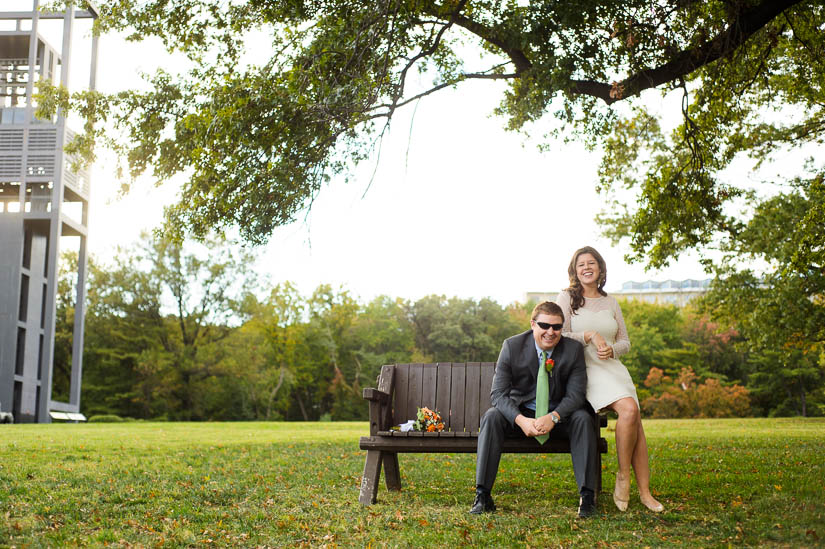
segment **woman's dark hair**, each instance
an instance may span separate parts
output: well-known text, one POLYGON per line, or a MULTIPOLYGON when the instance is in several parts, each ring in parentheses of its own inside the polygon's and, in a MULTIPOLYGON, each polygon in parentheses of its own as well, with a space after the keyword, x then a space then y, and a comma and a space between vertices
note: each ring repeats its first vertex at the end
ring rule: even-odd
POLYGON ((568 272, 570 285, 567 289, 571 299, 571 312, 575 314, 578 308, 583 307, 585 300, 583 293, 583 288, 578 278, 576 270, 576 264, 580 255, 587 253, 592 255, 597 261, 599 268, 599 276, 597 288, 601 295, 605 296, 608 294, 603 289, 606 282, 606 264, 602 256, 593 248, 589 246, 585 246, 575 251, 568 268, 568 272))

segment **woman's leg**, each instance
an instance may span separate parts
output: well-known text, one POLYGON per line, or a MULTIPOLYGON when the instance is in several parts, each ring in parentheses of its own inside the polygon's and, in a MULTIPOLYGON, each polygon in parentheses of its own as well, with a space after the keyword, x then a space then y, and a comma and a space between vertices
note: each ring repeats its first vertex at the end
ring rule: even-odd
POLYGON ((655 512, 660 512, 664 510, 663 505, 654 498, 650 491, 650 473, 648 452, 644 430, 641 421, 639 421, 636 445, 632 457, 632 464, 635 473, 641 501, 646 507, 655 512))
POLYGON ((608 406, 618 414, 615 436, 618 464, 618 469, 614 491, 614 501, 620 510, 626 510, 630 491, 630 471, 631 465, 635 466, 633 459, 641 424, 638 406, 633 398, 627 397, 619 400, 608 406))

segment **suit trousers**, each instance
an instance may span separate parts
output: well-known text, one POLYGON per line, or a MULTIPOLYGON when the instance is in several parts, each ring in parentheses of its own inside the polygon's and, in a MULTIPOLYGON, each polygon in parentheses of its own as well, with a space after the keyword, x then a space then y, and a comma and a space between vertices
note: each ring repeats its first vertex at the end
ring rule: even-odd
MULTIPOLYGON (((571 456, 576 481, 580 493, 586 489, 595 493, 597 469, 597 444, 594 423, 595 419, 593 415, 584 409, 579 409, 563 422, 555 425, 550 434, 550 439, 565 438, 570 440, 571 456)), ((491 491, 496 478, 501 456, 504 438, 527 438, 520 427, 511 423, 498 409, 492 407, 482 417, 478 441, 476 475, 476 485, 489 492, 491 491)), ((523 415, 532 415, 530 410, 522 410, 523 415)))

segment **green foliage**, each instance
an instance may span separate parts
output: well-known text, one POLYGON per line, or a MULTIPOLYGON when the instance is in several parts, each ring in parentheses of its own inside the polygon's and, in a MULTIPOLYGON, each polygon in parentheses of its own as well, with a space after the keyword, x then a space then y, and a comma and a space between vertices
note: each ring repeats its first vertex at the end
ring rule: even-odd
MULTIPOLYGON (((82 407, 87 415, 113 414, 126 417, 204 420, 316 420, 325 416, 337 421, 367 418, 367 406, 362 397, 362 388, 374 386, 382 364, 450 361, 461 362, 496 361, 502 340, 528 328, 531 303, 503 307, 492 301, 427 296, 414 302, 382 296, 361 305, 345 290, 322 285, 305 297, 291 283, 278 284, 261 299, 255 279, 247 269, 250 263, 219 242, 198 248, 148 237, 141 247, 123 251, 108 268, 90 260, 82 407)), ((794 292, 780 295, 766 291, 756 279, 731 278, 732 297, 722 293, 727 286, 718 285, 699 310, 629 301, 621 303, 632 350, 621 358, 638 386, 639 400, 670 398, 672 391, 641 384, 657 368, 672 381, 689 369, 707 410, 698 413, 695 406, 646 408, 649 413, 687 415, 752 413, 728 398, 737 386, 745 386, 758 414, 823 414, 824 356, 821 344, 809 344, 800 334, 820 324, 822 303, 811 299, 790 310, 794 292), (721 313, 729 311, 738 324, 734 327, 721 313), (740 294, 747 287, 753 295, 740 294)))
POLYGON ((600 172, 600 190, 613 201, 599 219, 614 240, 628 239, 632 250, 629 259, 660 268, 687 251, 698 253, 707 270, 715 274, 714 286, 702 309, 713 321, 736 335, 734 342, 748 362, 730 360, 720 374, 745 382, 763 413, 821 414, 823 383, 822 349, 825 344, 825 203, 823 155, 819 152, 825 140, 825 36, 822 32, 825 8, 820 2, 801 2, 762 28, 733 55, 702 67, 684 88, 683 122, 667 136, 654 116, 641 110, 616 124, 613 135, 608 139, 600 172), (730 175, 763 168, 783 173, 763 182, 756 193, 751 177, 730 175), (808 154, 807 162, 793 160, 808 154))
MULTIPOLYGON (((734 161, 745 162, 749 157, 755 167, 786 157, 790 151, 815 151, 825 140, 824 110, 825 40, 821 31, 825 13, 822 3, 802 1, 759 30, 731 56, 705 66, 693 75, 692 82, 684 87, 683 122, 666 137, 653 114, 638 109, 631 118, 617 122, 607 144, 600 171, 600 191, 616 200, 600 219, 612 236, 629 238, 632 251, 631 258, 659 268, 689 249, 701 252, 722 245, 748 249, 748 240, 740 234, 752 216, 748 205, 754 206, 755 216, 776 204, 770 194, 761 196, 750 193, 750 182, 744 177, 730 181, 724 172, 734 161)), ((812 245, 811 260, 817 257, 822 268, 823 217, 822 207, 815 207, 781 225, 796 245, 804 241, 812 245)), ((786 180, 794 182, 798 196, 821 196, 823 165, 820 159, 802 166, 784 166, 786 180)), ((778 178, 769 182, 778 190, 785 181, 778 178)))
POLYGON ((407 313, 414 329, 416 347, 421 353, 421 360, 431 362, 467 362, 496 361, 503 339, 529 328, 529 315, 526 323, 514 317, 513 314, 489 299, 483 299, 477 302, 470 299, 447 298, 433 295, 422 298, 408 308, 407 313))
POLYGON ((717 267, 717 278, 711 291, 703 301, 702 308, 715 320, 742 335, 737 347, 750 350, 748 385, 763 411, 780 414, 822 415, 825 411, 823 389, 825 385, 825 327, 825 270, 816 261, 825 240, 817 240, 820 245, 801 249, 806 241, 823 228, 810 226, 810 213, 821 210, 824 198, 820 176, 811 180, 797 179, 788 191, 762 201, 755 205, 752 216, 741 228, 736 239, 729 242, 724 249, 726 254, 717 267), (742 258, 759 259, 765 266, 760 273, 741 266, 742 258), (799 264, 802 256, 812 261, 799 264))
POLYGON ((670 373, 678 372, 684 365, 675 360, 674 352, 682 350, 684 342, 683 332, 684 322, 680 310, 674 306, 664 306, 638 301, 627 300, 620 304, 631 344, 631 350, 620 358, 638 384, 645 378, 651 368, 658 367, 670 373))
MULTIPOLYGON (((645 420, 645 428, 651 454, 652 490, 668 509, 662 516, 645 511, 634 494, 627 512, 621 514, 604 495, 599 498, 598 517, 585 523, 574 519, 578 500, 569 455, 504 455, 494 494, 499 512, 479 519, 466 514, 473 500, 474 454, 407 454, 400 456, 402 492, 389 492, 381 485, 378 503, 365 509, 357 501, 365 454, 356 447, 358 437, 368 434, 367 423, 155 423, 3 426, 10 435, 0 438, 1 540, 7 546, 196 546, 283 547, 336 545, 366 547, 524 547, 673 546, 695 547, 746 546, 814 547, 821 546, 825 442, 822 419, 737 419, 733 420, 645 420)), ((613 444, 604 460, 604 484, 611 487, 616 468, 613 444)))
POLYGON ((822 333, 822 324, 825 320, 825 304, 819 296, 806 298, 806 287, 814 277, 788 277, 781 273, 758 278, 751 272, 732 272, 717 283, 705 300, 704 306, 714 318, 740 331, 745 339, 737 344, 739 348, 748 347, 750 351, 748 385, 763 411, 786 415, 822 415, 825 411, 824 390, 825 386, 825 344, 822 333))
MULTIPOLYGON (((203 237, 211 230, 238 227, 245 238, 257 243, 308 206, 330 177, 351 172, 352 166, 367 157, 397 110, 417 99, 471 79, 500 79, 509 82, 498 111, 509 118, 507 128, 517 130, 551 112, 559 122, 551 131, 597 144, 614 127, 617 117, 610 104, 635 99, 644 89, 689 86, 698 98, 697 114, 715 124, 706 130, 703 119, 689 125, 673 169, 658 170, 678 196, 651 188, 638 219, 639 230, 653 231, 672 219, 676 225, 660 239, 663 252, 703 239, 696 224, 718 224, 720 190, 702 166, 734 152, 756 133, 740 133, 716 156, 708 131, 744 121, 754 127, 750 115, 765 100, 813 108, 812 121, 821 121, 822 37, 822 6, 817 2, 649 2, 645 1, 569 3, 444 0, 352 2, 329 0, 306 2, 226 2, 222 0, 103 0, 94 32, 123 31, 133 40, 155 37, 190 60, 192 68, 180 77, 160 71, 149 79, 149 92, 125 91, 108 97, 95 93, 70 96, 64 91, 41 86, 40 116, 48 116, 59 107, 80 109, 90 120, 86 133, 72 147, 91 156, 95 141, 112 143, 126 159, 132 176, 149 169, 162 181, 182 172, 188 175, 179 202, 166 210, 172 227, 203 237), (253 33, 267 34, 271 45, 259 65, 243 63, 253 33), (684 216, 660 217, 663 207, 681 204, 687 207, 684 216), (411 71, 423 72, 433 83, 422 89, 412 85, 411 71), (485 52, 482 68, 476 69, 479 51, 485 52)), ((801 124, 793 128, 762 128, 760 144, 806 135, 801 124)), ((639 246, 651 244, 649 236, 640 236, 639 246)))
POLYGON ((345 290, 322 285, 306 298, 289 282, 275 286, 263 300, 255 295, 256 281, 247 268, 251 261, 232 255, 228 247, 216 242, 198 248, 148 236, 142 248, 123 250, 109 269, 91 260, 82 407, 88 415, 109 414, 141 418, 236 420, 264 419, 311 420, 327 417, 336 420, 367 419, 367 406, 361 395, 364 387, 374 386, 382 364, 422 361, 495 361, 502 340, 528 327, 528 315, 521 306, 502 307, 487 298, 477 301, 430 296, 413 303, 381 296, 362 306, 345 290), (458 342, 449 341, 451 334, 458 334, 458 342))
POLYGON ((747 363, 748 349, 734 330, 723 328, 692 308, 680 309, 674 306, 652 304, 641 301, 623 301, 621 305, 632 349, 620 359, 627 367, 637 386, 637 394, 645 417, 734 417, 752 414, 750 393, 742 385, 750 379, 751 369, 747 363))
MULTIPOLYGON (((138 418, 233 420, 316 420, 324 416, 336 420, 367 419, 367 406, 361 395, 363 388, 374 386, 382 364, 449 361, 462 362, 496 361, 502 340, 529 327, 530 303, 503 307, 492 301, 427 296, 414 302, 382 296, 361 305, 345 290, 321 285, 309 296, 302 296, 291 283, 278 284, 263 298, 257 297, 255 279, 247 270, 248 263, 217 242, 201 249, 148 237, 141 247, 123 251, 108 268, 90 260, 82 407, 87 416, 106 414, 138 418)), ((672 392, 641 385, 655 368, 674 381, 684 369, 695 373, 697 387, 706 392, 706 415, 744 413, 742 407, 723 405, 724 412, 710 412, 716 394, 725 396, 737 386, 746 386, 758 414, 822 414, 823 397, 823 355, 821 346, 805 346, 796 323, 817 322, 817 302, 812 301, 783 322, 789 333, 784 352, 795 349, 794 362, 785 364, 781 375, 771 375, 780 349, 753 350, 749 330, 764 331, 773 328, 770 314, 792 314, 779 306, 791 296, 776 296, 778 308, 755 317, 765 322, 741 333, 717 318, 718 310, 694 310, 629 301, 621 303, 632 347, 622 359, 637 384, 640 401, 665 398, 672 392)), ((699 415, 694 408, 659 406, 656 414, 699 415)), ((724 299, 724 310, 737 311, 753 302, 746 296, 740 302, 724 299)), ((730 280, 732 287, 761 291, 756 281, 730 280)))
POLYGON ((77 253, 63 252, 59 260, 57 283, 55 321, 51 399, 56 401, 69 402, 70 394, 73 344, 73 334, 75 319, 75 311, 77 284, 77 253))
POLYGON ((254 286, 254 278, 247 270, 248 258, 237 258, 230 248, 214 242, 208 248, 195 251, 185 250, 179 245, 161 238, 146 236, 142 247, 122 251, 111 268, 104 268, 90 260, 84 361, 83 408, 88 415, 107 413, 140 418, 165 416, 180 419, 200 419, 205 417, 209 404, 195 398, 197 386, 215 374, 214 350, 231 332, 230 323, 241 319, 242 294, 250 289, 238 286, 243 281, 254 286))

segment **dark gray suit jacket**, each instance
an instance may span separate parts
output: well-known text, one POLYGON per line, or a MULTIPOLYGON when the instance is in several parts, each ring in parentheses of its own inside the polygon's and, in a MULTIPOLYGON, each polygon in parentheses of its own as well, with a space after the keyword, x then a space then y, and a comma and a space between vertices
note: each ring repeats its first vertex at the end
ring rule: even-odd
MULTIPOLYGON (((504 341, 496 366, 491 392, 491 402, 513 425, 520 412, 519 406, 535 398, 538 363, 537 351, 532 329, 504 341)), ((550 401, 558 404, 555 409, 563 422, 577 409, 584 408, 592 413, 592 409, 586 400, 587 375, 582 346, 579 342, 562 336, 553 353, 552 358, 555 363, 551 385, 550 401)))

